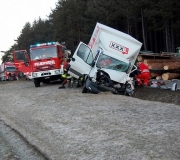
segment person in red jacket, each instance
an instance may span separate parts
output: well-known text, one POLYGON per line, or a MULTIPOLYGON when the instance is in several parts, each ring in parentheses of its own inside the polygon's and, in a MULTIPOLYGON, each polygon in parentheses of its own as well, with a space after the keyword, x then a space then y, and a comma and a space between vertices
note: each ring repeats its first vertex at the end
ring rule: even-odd
POLYGON ((137 68, 138 66, 139 72, 139 73, 136 77, 136 79, 138 83, 138 85, 141 85, 148 86, 150 82, 149 83, 150 79, 150 72, 148 67, 145 63, 141 62, 139 62, 137 68))

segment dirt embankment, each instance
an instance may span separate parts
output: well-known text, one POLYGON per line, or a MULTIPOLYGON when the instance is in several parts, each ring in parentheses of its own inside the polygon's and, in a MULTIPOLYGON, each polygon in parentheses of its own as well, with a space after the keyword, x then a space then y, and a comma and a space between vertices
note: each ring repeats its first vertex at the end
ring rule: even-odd
POLYGON ((175 104, 180 105, 180 90, 173 91, 170 89, 165 90, 167 89, 148 88, 144 87, 136 87, 135 93, 132 97, 138 98, 143 100, 147 100, 156 102, 171 103, 175 104))
POLYGON ((7 140, 0 139, 7 143, 2 143, 0 153, 4 159, 15 159, 24 159, 23 151, 29 150, 25 145, 26 144, 36 152, 30 152, 29 157, 34 156, 28 159, 50 159, 54 160, 89 159, 96 159, 100 160, 104 159, 113 160, 122 159, 128 160, 132 159, 137 160, 141 159, 176 160, 180 159, 180 106, 171 103, 179 104, 178 96, 179 92, 173 92, 169 90, 161 90, 142 88, 137 88, 134 97, 115 95, 109 92, 98 94, 82 94, 80 88, 72 89, 57 89, 61 84, 55 84, 43 85, 36 89, 31 81, 15 81, 4 83, 0 81, 0 118, 4 125, 11 128, 7 130, 5 128, 0 130, 1 134, 6 133, 7 137, 1 136, 7 140), (19 141, 15 142, 11 138, 14 131, 21 137, 19 141), (25 141, 27 143, 21 143, 21 140, 25 141), (141 100, 136 98, 146 99, 148 100, 141 100), (170 103, 160 103, 162 102, 172 102, 170 103), (7 149, 10 157, 8 158, 7 149), (8 144, 17 144, 18 145, 10 145, 8 144))

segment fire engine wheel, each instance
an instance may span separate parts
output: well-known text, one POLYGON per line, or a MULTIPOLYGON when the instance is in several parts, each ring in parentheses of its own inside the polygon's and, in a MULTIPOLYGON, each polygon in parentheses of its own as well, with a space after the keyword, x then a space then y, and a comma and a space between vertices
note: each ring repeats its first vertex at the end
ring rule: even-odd
POLYGON ((40 83, 35 83, 35 87, 40 87, 40 83))
POLYGON ((8 79, 10 81, 12 81, 13 80, 11 76, 9 76, 8 79))
POLYGON ((34 80, 35 87, 40 87, 40 82, 38 80, 34 80))
POLYGON ((43 81, 43 84, 49 84, 50 82, 50 80, 47 80, 43 81))

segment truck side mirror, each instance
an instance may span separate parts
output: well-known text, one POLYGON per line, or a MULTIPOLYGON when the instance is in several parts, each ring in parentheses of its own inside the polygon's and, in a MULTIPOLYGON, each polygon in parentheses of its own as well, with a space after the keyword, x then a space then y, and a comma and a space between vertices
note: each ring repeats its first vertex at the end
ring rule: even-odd
POLYGON ((25 63, 25 66, 29 66, 29 62, 27 61, 23 62, 25 63))

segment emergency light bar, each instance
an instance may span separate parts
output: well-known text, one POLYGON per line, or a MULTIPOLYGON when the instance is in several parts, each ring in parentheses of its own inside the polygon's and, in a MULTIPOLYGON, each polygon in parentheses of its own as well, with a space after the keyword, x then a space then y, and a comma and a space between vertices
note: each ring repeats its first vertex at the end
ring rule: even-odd
POLYGON ((14 52, 18 53, 26 53, 28 51, 22 50, 18 50, 14 52))
POLYGON ((30 44, 30 48, 33 48, 41 46, 45 46, 52 45, 56 44, 56 42, 48 42, 46 43, 39 44, 31 45, 30 44))

